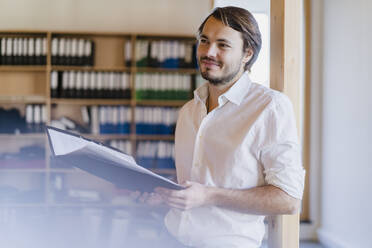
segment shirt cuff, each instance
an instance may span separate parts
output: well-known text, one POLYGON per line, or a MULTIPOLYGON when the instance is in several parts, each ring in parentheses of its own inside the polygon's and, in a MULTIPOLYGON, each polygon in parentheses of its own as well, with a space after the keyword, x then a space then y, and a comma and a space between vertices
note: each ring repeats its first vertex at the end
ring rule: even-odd
POLYGON ((305 170, 301 168, 296 168, 290 167, 288 168, 271 168, 265 171, 266 176, 265 179, 268 184, 275 186, 281 189, 293 197, 301 200, 303 195, 305 175, 305 170))

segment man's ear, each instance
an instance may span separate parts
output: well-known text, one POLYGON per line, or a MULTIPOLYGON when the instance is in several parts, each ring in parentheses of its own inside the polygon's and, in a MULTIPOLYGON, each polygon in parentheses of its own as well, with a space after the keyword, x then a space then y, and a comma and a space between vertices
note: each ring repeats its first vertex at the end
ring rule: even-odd
POLYGON ((251 48, 247 48, 244 55, 243 60, 244 65, 246 63, 253 57, 253 53, 254 54, 252 49, 251 48))

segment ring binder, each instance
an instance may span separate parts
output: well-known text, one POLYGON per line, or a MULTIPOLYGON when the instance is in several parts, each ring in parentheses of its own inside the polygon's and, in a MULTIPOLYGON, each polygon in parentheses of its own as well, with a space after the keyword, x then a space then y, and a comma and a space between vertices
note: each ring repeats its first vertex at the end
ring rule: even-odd
POLYGON ((71 165, 110 182, 114 184, 118 187, 130 190, 139 190, 143 192, 152 192, 155 187, 164 187, 177 190, 184 189, 184 187, 150 171, 138 165, 133 158, 112 147, 105 145, 93 140, 85 138, 77 134, 62 130, 51 126, 46 126, 47 133, 53 160, 57 160, 63 164, 71 165))

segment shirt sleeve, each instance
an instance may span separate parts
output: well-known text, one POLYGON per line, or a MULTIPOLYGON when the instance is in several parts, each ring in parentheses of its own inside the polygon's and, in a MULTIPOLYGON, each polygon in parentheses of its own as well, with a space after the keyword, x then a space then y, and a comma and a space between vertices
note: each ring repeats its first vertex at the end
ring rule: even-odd
POLYGON ((262 142, 259 149, 259 158, 264 168, 265 183, 278 187, 293 197, 298 199, 302 199, 304 187, 305 171, 303 168, 301 158, 301 148, 298 141, 296 122, 292 104, 288 98, 280 92, 274 99, 264 118, 264 126, 261 130, 262 139, 260 139, 262 142))

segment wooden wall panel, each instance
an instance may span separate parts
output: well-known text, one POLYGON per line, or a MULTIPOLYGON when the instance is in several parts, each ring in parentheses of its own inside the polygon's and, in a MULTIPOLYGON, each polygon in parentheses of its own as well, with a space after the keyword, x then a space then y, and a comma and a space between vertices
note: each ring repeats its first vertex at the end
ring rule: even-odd
MULTIPOLYGON (((271 57, 270 62, 270 87, 284 93, 290 98, 293 104, 296 116, 297 126, 300 127, 301 111, 301 91, 301 67, 301 11, 301 2, 297 0, 271 0, 271 36, 270 53, 271 57)), ((270 248, 299 248, 299 214, 295 215, 282 215, 269 217, 269 224, 268 243, 270 248)))

